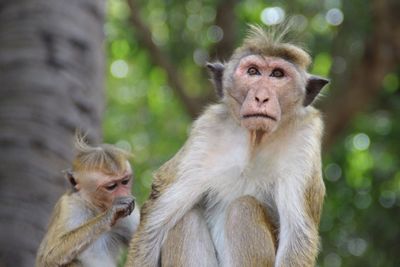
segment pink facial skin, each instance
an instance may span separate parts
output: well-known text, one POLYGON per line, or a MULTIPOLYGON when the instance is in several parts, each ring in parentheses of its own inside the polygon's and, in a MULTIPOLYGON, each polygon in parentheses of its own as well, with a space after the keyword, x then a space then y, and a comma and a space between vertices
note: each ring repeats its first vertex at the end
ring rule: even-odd
POLYGON ((258 55, 250 55, 241 59, 234 73, 233 78, 237 91, 227 93, 237 101, 241 105, 239 113, 242 126, 250 130, 262 130, 266 132, 273 132, 277 127, 281 119, 281 114, 288 114, 294 106, 300 104, 302 97, 302 92, 296 84, 299 83, 301 77, 293 64, 280 58, 272 57, 265 57, 258 55), (297 92, 293 92, 293 88, 297 88, 297 92))
POLYGON ((129 196, 131 195, 132 176, 132 172, 130 170, 125 172, 125 173, 118 177, 101 174, 99 175, 101 176, 97 183, 97 190, 91 196, 92 201, 97 206, 104 210, 109 209, 114 199, 118 197, 129 196))
POLYGON ((111 194, 114 198, 120 196, 129 196, 131 193, 132 175, 130 172, 126 172, 125 174, 120 177, 115 177, 105 180, 101 185, 100 183, 100 187, 102 187, 111 194))

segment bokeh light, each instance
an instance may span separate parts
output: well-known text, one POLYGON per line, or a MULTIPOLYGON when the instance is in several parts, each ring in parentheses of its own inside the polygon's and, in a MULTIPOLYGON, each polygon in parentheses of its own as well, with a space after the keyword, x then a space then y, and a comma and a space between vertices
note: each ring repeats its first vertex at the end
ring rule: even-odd
POLYGON ((325 168, 325 175, 328 180, 331 181, 335 182, 335 181, 339 180, 342 174, 342 170, 340 166, 338 164, 334 163, 329 163, 325 168))
POLYGON ((294 29, 300 32, 306 30, 306 29, 308 25, 308 19, 303 15, 299 14, 291 17, 291 21, 293 24, 294 29))
POLYGON ((326 20, 321 14, 318 14, 314 16, 311 21, 311 25, 313 29, 314 30, 319 33, 327 33, 329 29, 328 24, 326 20))
POLYGON ((222 40, 224 34, 222 28, 216 25, 211 25, 207 30, 207 36, 210 41, 215 43, 216 42, 220 42, 218 41, 222 40))
POLYGON ((355 135, 353 139, 353 145, 355 149, 360 150, 364 150, 368 149, 370 144, 370 140, 368 136, 364 133, 360 133, 356 135, 355 135))
POLYGON ((367 248, 367 243, 364 239, 360 238, 353 238, 355 239, 350 239, 347 244, 348 251, 353 255, 356 256, 362 256, 365 251, 367 248))
POLYGON ((365 192, 361 191, 357 193, 354 198, 354 202, 355 206, 359 209, 366 209, 371 205, 372 201, 372 199, 369 193, 370 192, 365 192))
POLYGON ((204 66, 208 60, 209 59, 208 52, 206 50, 202 49, 196 49, 193 54, 193 59, 196 64, 200 66, 204 66))
POLYGON ((393 207, 393 206, 396 202, 396 194, 392 191, 386 190, 382 192, 379 198, 379 201, 381 205, 385 208, 389 208, 393 207))
POLYGON ((392 128, 392 121, 388 112, 384 111, 378 111, 374 114, 373 119, 374 117, 374 122, 373 127, 375 131, 376 132, 381 135, 385 135, 389 134, 392 128))
POLYGON ((326 21, 330 24, 336 26, 340 25, 343 21, 344 17, 343 13, 340 9, 336 8, 331 8, 327 13, 325 17, 326 21))
POLYGON ((280 7, 267 7, 269 8, 265 8, 261 13, 261 20, 264 24, 269 25, 273 25, 278 24, 284 21, 285 17, 285 11, 280 7))
POLYGON ((110 71, 113 76, 117 78, 124 78, 127 76, 129 69, 128 65, 126 61, 120 59, 113 62, 110 67, 110 71))
POLYGON ((340 267, 342 263, 341 257, 335 253, 329 253, 329 254, 325 256, 324 261, 324 266, 327 267, 340 267))

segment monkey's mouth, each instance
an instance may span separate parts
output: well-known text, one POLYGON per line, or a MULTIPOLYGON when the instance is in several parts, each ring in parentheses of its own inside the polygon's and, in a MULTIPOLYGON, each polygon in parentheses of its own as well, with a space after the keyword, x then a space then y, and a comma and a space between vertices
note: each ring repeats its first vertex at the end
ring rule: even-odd
POLYGON ((264 113, 256 113, 252 114, 247 114, 242 116, 243 119, 252 118, 263 118, 270 119, 274 121, 276 121, 278 120, 274 117, 264 113))

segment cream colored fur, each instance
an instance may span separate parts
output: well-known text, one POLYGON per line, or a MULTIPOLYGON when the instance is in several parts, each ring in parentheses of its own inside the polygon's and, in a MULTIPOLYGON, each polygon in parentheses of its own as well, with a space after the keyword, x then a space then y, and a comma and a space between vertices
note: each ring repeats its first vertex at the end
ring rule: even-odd
MULTIPOLYGON (((322 131, 322 124, 318 111, 311 107, 304 107, 294 120, 284 121, 277 131, 266 137, 267 141, 255 150, 251 146, 249 132, 232 119, 225 104, 217 104, 208 108, 204 114, 195 122, 189 139, 190 149, 185 150, 179 161, 176 181, 166 189, 158 199, 150 214, 143 232, 149 242, 146 247, 150 253, 145 256, 145 266, 157 266, 161 247, 170 229, 190 210, 201 200, 205 206, 205 214, 221 266, 229 266, 229 255, 225 255, 224 228, 226 208, 230 202, 244 195, 254 196, 274 214, 274 220, 280 224, 279 247, 275 266, 289 266, 284 258, 288 251, 292 249, 289 240, 295 237, 298 242, 304 242, 304 247, 299 244, 293 253, 308 254, 301 249, 312 250, 311 256, 317 253, 316 227, 311 223, 305 207, 304 193, 308 184, 313 183, 312 179, 319 179, 318 183, 322 183, 321 176, 313 177, 318 167, 314 163, 320 161, 320 142, 322 131)), ((313 262, 313 259, 306 259, 305 263, 313 262)))

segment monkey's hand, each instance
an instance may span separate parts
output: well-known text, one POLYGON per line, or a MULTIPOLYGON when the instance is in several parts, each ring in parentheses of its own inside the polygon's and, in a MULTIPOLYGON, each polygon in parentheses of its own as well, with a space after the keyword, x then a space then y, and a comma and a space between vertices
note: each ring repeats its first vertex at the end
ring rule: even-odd
POLYGON ((112 226, 121 218, 123 218, 130 215, 134 209, 135 207, 135 198, 131 196, 126 196, 122 197, 119 197, 114 200, 113 203, 111 210, 111 217, 112 215, 111 226, 112 226))

